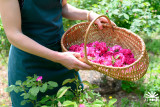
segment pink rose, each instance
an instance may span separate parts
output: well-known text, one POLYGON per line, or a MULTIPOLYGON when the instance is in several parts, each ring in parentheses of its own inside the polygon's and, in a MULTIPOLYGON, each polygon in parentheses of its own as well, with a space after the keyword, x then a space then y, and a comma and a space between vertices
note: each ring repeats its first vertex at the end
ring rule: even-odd
POLYGON ((81 42, 80 47, 84 47, 84 43, 82 43, 81 42))
POLYGON ((69 49, 69 51, 78 52, 80 51, 80 46, 78 45, 72 45, 69 49))
POLYGON ((126 58, 125 63, 129 65, 130 64, 131 64, 136 61, 134 58, 126 58))
POLYGON ((123 49, 118 52, 125 54, 123 55, 131 54, 131 50, 129 49, 123 49))
POLYGON ((117 45, 113 46, 111 49, 110 47, 111 50, 109 51, 118 52, 123 49, 122 48, 120 45, 117 45))
POLYGON ((43 77, 41 76, 37 76, 39 77, 35 80, 37 81, 41 81, 43 77))
POLYGON ((115 62, 114 65, 116 67, 122 67, 125 61, 125 56, 121 53, 117 53, 119 54, 114 55, 115 62))
POLYGON ((110 55, 108 56, 106 56, 104 61, 104 65, 110 66, 114 66, 112 64, 112 58, 114 58, 110 55))
POLYGON ((79 104, 79 107, 85 107, 85 105, 83 104, 79 104))

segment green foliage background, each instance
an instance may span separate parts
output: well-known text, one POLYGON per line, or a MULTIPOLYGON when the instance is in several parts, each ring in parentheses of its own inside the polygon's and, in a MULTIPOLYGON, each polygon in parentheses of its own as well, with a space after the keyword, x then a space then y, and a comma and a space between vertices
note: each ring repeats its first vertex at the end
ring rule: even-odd
MULTIPOLYGON (((145 42, 147 51, 148 51, 149 56, 150 60, 150 64, 147 73, 151 76, 147 77, 145 76, 137 82, 122 82, 122 89, 128 91, 126 92, 130 92, 135 91, 139 93, 143 93, 143 94, 149 91, 154 91, 160 94, 160 76, 159 78, 160 70, 160 4, 159 0, 132 0, 134 1, 128 0, 68 0, 68 3, 78 8, 82 9, 91 10, 99 14, 107 15, 108 16, 110 20, 114 21, 117 25, 117 26, 126 28, 136 33, 140 36, 142 37, 145 42), (144 80, 147 78, 148 82, 144 84, 144 80)), ((3 61, 6 61, 8 55, 10 44, 8 41, 3 28, 1 21, 0 22, 0 59, 3 59, 3 61)), ((82 22, 82 21, 77 20, 79 21, 64 19, 63 17, 63 23, 65 32, 68 28, 69 28, 75 24, 82 22)))

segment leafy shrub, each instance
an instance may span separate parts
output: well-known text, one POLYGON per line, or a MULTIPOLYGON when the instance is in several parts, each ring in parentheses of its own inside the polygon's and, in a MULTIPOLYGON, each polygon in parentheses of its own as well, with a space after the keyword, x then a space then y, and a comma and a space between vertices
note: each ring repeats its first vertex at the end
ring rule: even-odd
POLYGON ((4 29, 1 22, 1 18, 0 21, 0 58, 2 58, 5 63, 6 61, 6 57, 7 57, 9 52, 10 44, 5 34, 4 29))
POLYGON ((50 89, 53 89, 57 87, 58 85, 55 81, 42 82, 42 78, 40 75, 39 77, 35 75, 33 76, 35 77, 27 77, 27 80, 23 82, 19 80, 14 84, 16 85, 12 85, 7 88, 6 89, 7 92, 15 91, 16 93, 21 92, 21 97, 22 95, 24 99, 21 103, 21 105, 25 105, 27 103, 31 102, 35 107, 40 106, 46 107, 50 106, 55 107, 61 106, 66 107, 75 106, 73 107, 78 107, 79 104, 79 107, 94 107, 92 106, 101 107, 113 107, 113 104, 118 100, 114 98, 108 101, 104 98, 98 93, 96 93, 92 90, 95 88, 99 88, 96 85, 92 84, 91 85, 88 81, 84 81, 80 82, 78 79, 78 77, 71 79, 67 79, 62 83, 63 87, 61 87, 58 91, 56 95, 49 96, 47 95, 41 99, 42 100, 37 101, 37 96, 39 92, 43 93, 50 89), (72 83, 72 82, 76 84, 76 90, 72 90, 71 87, 64 86, 68 83, 72 83), (82 90, 81 86, 81 82, 82 83, 90 87, 83 90, 82 90))
POLYGON ((137 33, 140 32, 144 32, 148 34, 149 36, 151 33, 152 32, 158 30, 158 26, 160 23, 160 15, 157 15, 157 11, 153 10, 153 8, 149 8, 150 4, 149 2, 145 2, 144 0, 138 1, 140 0, 129 1, 131 0, 110 0, 110 2, 106 3, 106 0, 103 0, 98 3, 99 4, 94 4, 92 10, 93 10, 98 13, 103 14, 107 14, 108 17, 112 20, 117 24, 117 26, 126 28, 132 30, 132 31, 137 33), (107 9, 107 13, 106 12, 107 9))
POLYGON ((122 86, 121 84, 122 89, 129 93, 132 92, 137 88, 137 84, 135 82, 123 81, 122 82, 122 86))

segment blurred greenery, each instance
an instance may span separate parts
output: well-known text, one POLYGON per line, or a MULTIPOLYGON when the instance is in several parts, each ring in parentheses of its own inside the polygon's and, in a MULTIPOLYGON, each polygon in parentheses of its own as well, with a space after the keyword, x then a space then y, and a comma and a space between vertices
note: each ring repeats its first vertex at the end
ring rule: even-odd
MULTIPOLYGON (((6 65, 7 61, 7 57, 9 52, 10 45, 9 41, 8 41, 6 36, 4 30, 1 20, 0 21, 0 59, 2 59, 4 60, 1 60, 3 64, 4 62, 6 65)), ((0 19, 1 19, 1 18, 0 17, 0 19)))
MULTIPOLYGON (((145 93, 149 91, 154 91, 160 95, 160 1, 158 0, 133 0, 135 1, 127 0, 68 0, 68 3, 78 8, 83 9, 91 10, 99 14, 103 14, 106 15, 113 21, 117 24, 117 26, 126 28, 136 33, 141 37, 142 37, 146 45, 146 48, 148 52, 150 62, 149 67, 147 73, 144 77, 139 80, 135 82, 129 82, 123 81, 122 84, 122 89, 128 92, 135 92, 144 95, 144 92, 145 93)), ((10 45, 5 35, 1 20, 0 21, 0 59, 5 59, 7 58, 10 45)), ((68 28, 69 28, 75 24, 82 22, 82 21, 64 19, 63 17, 63 23, 65 32, 68 28)), ((123 99, 122 102, 127 103, 128 103, 128 99, 123 99)), ((136 102, 133 102, 133 105, 137 105, 140 103, 136 102)))

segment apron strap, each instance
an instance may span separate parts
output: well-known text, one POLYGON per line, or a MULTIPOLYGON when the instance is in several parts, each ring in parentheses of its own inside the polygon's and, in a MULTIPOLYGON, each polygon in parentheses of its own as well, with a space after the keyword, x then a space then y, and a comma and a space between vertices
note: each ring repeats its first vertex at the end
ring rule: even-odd
POLYGON ((22 9, 24 1, 25 0, 18 0, 20 8, 21 9, 22 9))

